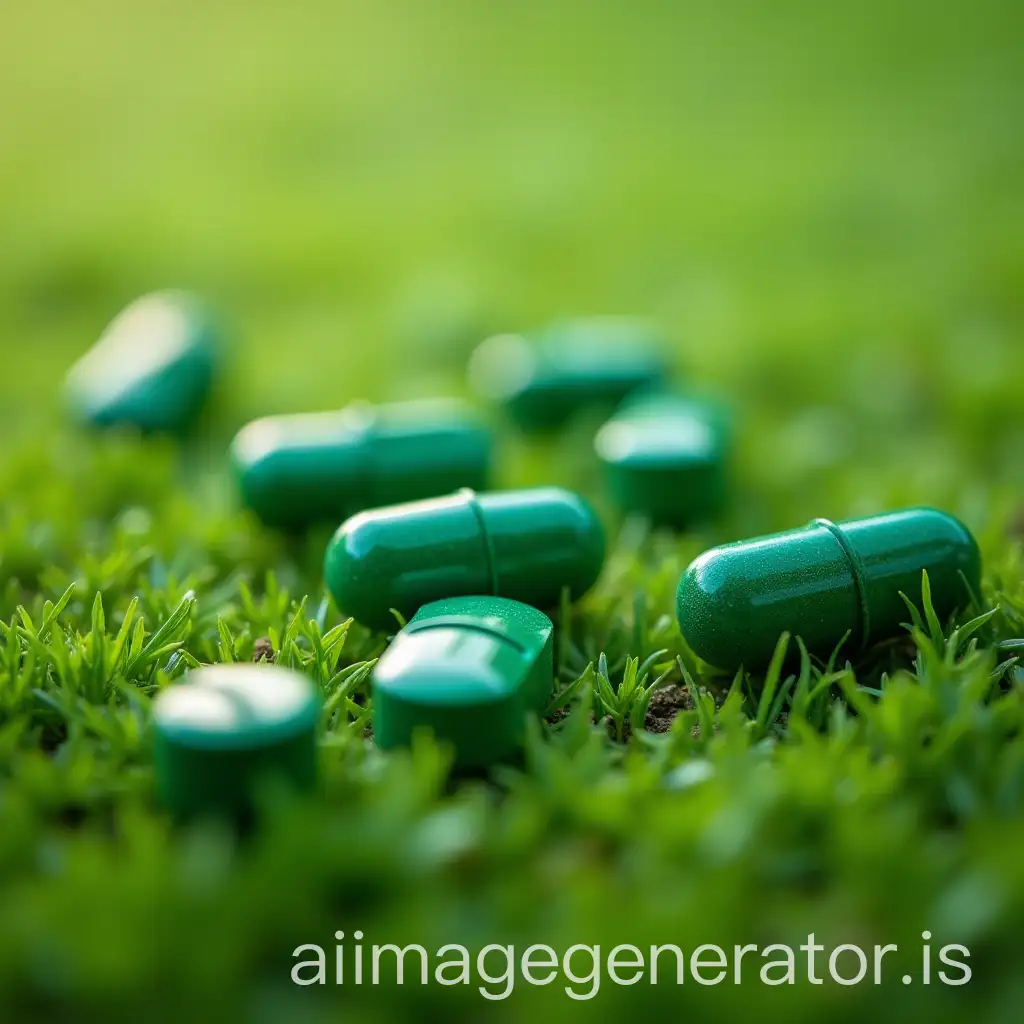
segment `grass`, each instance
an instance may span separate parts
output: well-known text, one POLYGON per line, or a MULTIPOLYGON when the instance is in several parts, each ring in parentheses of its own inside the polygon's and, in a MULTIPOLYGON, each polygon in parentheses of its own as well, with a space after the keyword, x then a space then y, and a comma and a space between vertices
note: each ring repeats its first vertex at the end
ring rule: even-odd
POLYGON ((169 1018, 403 1020, 547 1017, 575 1010, 559 983, 485 1006, 475 987, 294 988, 292 949, 362 928, 368 942, 573 945, 748 943, 899 944, 885 986, 605 986, 585 1010, 598 1020, 681 1012, 698 1018, 1016 1020, 1023 995, 1017 954, 1024 926, 1024 671, 1024 546, 1021 541, 1024 224, 1021 19, 1013 3, 871 3, 847 10, 811 4, 431 4, 127 3, 7 5, 0 16, 0 95, 6 97, 0 157, 0 409, 0 1015, 5 1019, 169 1018), (365 739, 368 673, 387 641, 345 621, 325 597, 319 570, 325 536, 286 541, 237 511, 221 469, 230 434, 257 413, 462 390, 465 355, 482 334, 577 312, 645 313, 670 333, 680 376, 726 395, 738 414, 733 504, 721 524, 678 538, 619 521, 603 499, 590 456, 591 423, 541 445, 501 430, 501 484, 564 482, 596 498, 614 542, 602 581, 581 604, 556 613, 558 681, 549 723, 532 723, 522 762, 483 778, 452 780, 447 752, 425 737, 410 752, 381 755, 365 739), (923 502, 960 514, 977 533, 986 563, 982 595, 953 622, 939 622, 913 594, 906 634, 853 659, 817 664, 789 637, 766 674, 724 679, 692 659, 673 624, 673 590, 688 560, 716 541, 923 502), (279 661, 307 671, 323 692, 322 795, 302 803, 267 794, 263 828, 246 838, 214 825, 177 827, 156 808, 147 733, 150 697, 197 662, 249 660, 268 637, 279 661), (144 289, 192 286, 218 304, 234 329, 235 349, 203 428, 187 444, 77 435, 60 418, 61 375, 119 307, 144 289), (915 983, 923 933, 971 948, 972 983, 962 988, 915 983), (640 728, 657 693, 686 693, 669 732, 640 728))

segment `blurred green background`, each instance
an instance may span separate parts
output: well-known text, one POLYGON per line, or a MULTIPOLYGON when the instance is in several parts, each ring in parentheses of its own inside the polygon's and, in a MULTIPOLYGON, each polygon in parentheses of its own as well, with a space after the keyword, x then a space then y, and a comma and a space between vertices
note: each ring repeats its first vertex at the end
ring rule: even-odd
POLYGON ((531 325, 562 313, 637 312, 653 316, 673 332, 685 367, 784 409, 799 399, 840 400, 869 419, 947 415, 935 376, 956 379, 960 389, 1001 398, 1018 346, 1024 261, 1021 21, 1017 3, 629 3, 240 3, 54 3, 5 4, 0 17, 0 95, 4 96, 0 172, 0 337, 18 372, 3 375, 4 415, 28 419, 49 412, 58 375, 126 301, 150 287, 193 286, 220 303, 235 321, 239 340, 231 398, 237 419, 256 411, 398 395, 459 372, 465 347, 488 329, 531 325))
MULTIPOLYGON (((647 315, 667 330, 681 376, 730 395, 740 418, 739 499, 724 532, 732 536, 930 501, 963 515, 1016 587, 1021 575, 1005 536, 1024 487, 1024 16, 1020 2, 653 2, 322 2, 0 1, 0 448, 19 452, 58 423, 61 376, 123 305, 149 288, 190 287, 212 299, 232 325, 234 345, 212 423, 209 460, 251 415, 462 389, 465 356, 483 335, 578 313, 647 315)), ((1021 917, 1019 793, 1006 766, 1003 810, 954 842, 944 814, 968 768, 944 766, 941 784, 881 727, 858 754, 836 737, 789 755, 785 786, 750 767, 695 803, 660 803, 639 759, 623 779, 596 754, 524 786, 504 810, 480 790, 441 806, 431 754, 334 779, 339 818, 292 820, 229 885, 224 837, 187 837, 179 847, 139 809, 125 815, 122 850, 88 833, 60 872, 59 845, 0 847, 9 899, 33 879, 0 942, 25 1014, 82 997, 135 1019, 158 984, 169 1015, 200 995, 221 1014, 237 1011, 239 990, 252 1020, 297 1019, 300 1004, 281 979, 282 950, 369 919, 380 942, 437 936, 624 941, 633 912, 660 940, 749 938, 750 922, 806 933, 819 919, 862 923, 872 940, 903 941, 885 928, 916 934, 925 907, 980 938, 989 973, 963 1015, 1012 1021, 1021 996, 1014 963, 1021 917), (831 884, 787 892, 811 848, 832 866, 831 884), (868 760, 869 749, 909 766, 899 780, 868 760), (532 885, 549 884, 539 919, 530 917, 532 885), (457 837, 488 851, 462 865, 457 837), (24 980, 25 937, 39 972, 24 980), (68 941, 53 967, 55 935, 68 941)), ((831 991, 815 1002, 772 1003, 803 1019, 867 1012, 959 1018, 952 993, 887 997, 831 991)), ((27 835, 62 802, 37 764, 3 811, 9 836, 27 835)), ((506 461, 506 480, 576 478, 579 437, 506 461)), ((350 1019, 413 1018, 410 992, 390 1003, 362 1002, 350 1019)), ((728 1020, 751 1000, 690 992, 683 1000, 728 1020)), ((608 1019, 658 1007, 657 995, 612 994, 608 1019)), ((2 502, 17 512, 22 497, 13 474, 2 502)), ((469 995, 459 1004, 469 1020, 489 1009, 469 995)), ((102 751, 77 777, 104 776, 102 751)), ((446 1009, 436 990, 419 1013, 446 1009)))

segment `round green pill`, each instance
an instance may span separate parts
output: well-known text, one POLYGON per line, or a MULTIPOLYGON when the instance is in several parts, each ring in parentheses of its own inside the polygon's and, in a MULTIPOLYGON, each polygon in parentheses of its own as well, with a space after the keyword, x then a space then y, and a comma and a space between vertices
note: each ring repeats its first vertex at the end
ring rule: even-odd
POLYGON ((217 361, 218 340, 214 321, 198 299, 185 293, 172 291, 147 294, 126 307, 110 324, 101 337, 68 373, 67 401, 76 420, 102 427, 127 425, 147 433, 184 431, 196 418, 210 393, 217 361))
POLYGON ((251 809, 255 791, 265 778, 280 780, 299 790, 310 790, 316 779, 316 730, 320 706, 314 686, 302 675, 275 666, 234 664, 203 667, 190 673, 185 682, 166 688, 155 702, 153 716, 155 732, 154 755, 158 794, 162 803, 177 814, 241 814, 251 809))
POLYGON ((558 322, 532 337, 514 334, 498 335, 484 341, 471 356, 469 371, 471 384, 481 394, 502 404, 514 422, 526 431, 542 431, 557 428, 588 408, 610 409, 635 390, 656 384, 668 373, 658 337, 647 323, 629 318, 606 317, 558 322))
POLYGON ((269 526, 294 530, 320 522, 336 522, 363 509, 444 494, 458 487, 485 487, 489 476, 492 444, 490 432, 463 403, 446 400, 427 400, 377 406, 362 403, 334 412, 267 417, 249 424, 239 432, 231 448, 231 459, 244 503, 269 526))
POLYGON ((560 488, 551 487, 479 494, 466 488, 451 496, 366 511, 344 522, 327 548, 324 579, 341 609, 369 628, 385 631, 395 627, 394 608, 407 620, 424 604, 447 597, 485 595, 511 598, 539 608, 555 607, 565 586, 573 599, 580 596, 594 584, 604 563, 604 533, 592 508, 580 496, 560 488))
POLYGON ((706 400, 659 394, 630 399, 597 433, 594 446, 604 471, 606 489, 620 511, 644 515, 656 525, 684 528, 714 518, 725 502, 728 437, 723 408, 706 400))
POLYGON ((454 746, 456 768, 481 768, 510 758, 521 746, 527 713, 542 713, 551 695, 553 680, 553 626, 546 614, 520 602, 498 597, 467 596, 424 605, 397 636, 373 669, 374 740, 382 750, 409 745, 414 732, 423 727, 454 746))
POLYGON ((922 603, 922 572, 928 570, 934 608, 942 619, 967 605, 980 588, 980 553, 970 530, 949 514, 929 508, 914 508, 836 524, 821 518, 803 528, 714 548, 697 558, 682 576, 677 595, 677 614, 681 631, 691 649, 705 661, 722 669, 761 668, 769 663, 782 631, 801 637, 811 652, 826 656, 851 632, 846 650, 852 651, 898 633, 909 614, 900 592, 919 607, 922 603))

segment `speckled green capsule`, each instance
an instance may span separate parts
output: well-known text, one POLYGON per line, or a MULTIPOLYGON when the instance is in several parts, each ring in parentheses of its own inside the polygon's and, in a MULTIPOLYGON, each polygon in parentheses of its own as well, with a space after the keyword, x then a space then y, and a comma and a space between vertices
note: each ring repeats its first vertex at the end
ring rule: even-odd
POLYGON ((542 713, 551 695, 553 680, 553 626, 546 614, 520 602, 498 597, 467 596, 434 602, 423 606, 397 636, 376 665, 373 676, 374 739, 381 749, 408 746, 415 730, 425 728, 454 747, 456 768, 480 768, 511 758, 521 745, 527 713, 542 713))
POLYGON ((543 431, 560 427, 585 409, 610 410, 633 391, 658 383, 668 372, 659 340, 649 325, 635 319, 607 317, 559 322, 533 336, 511 334, 495 336, 484 341, 470 358, 470 382, 479 393, 502 404, 515 423, 525 431, 543 431))
POLYGON ((695 654, 718 668, 734 670, 741 665, 754 670, 768 665, 782 631, 801 637, 811 652, 828 656, 848 631, 852 634, 844 649, 849 653, 897 633, 909 616, 901 592, 919 607, 922 603, 922 573, 927 569, 936 613, 943 618, 970 603, 970 594, 980 592, 980 550, 968 529, 951 515, 929 508, 914 508, 836 524, 820 518, 804 528, 718 547, 701 555, 686 571, 677 590, 677 615, 683 636, 695 654))
POLYGON ((594 447, 602 464, 607 492, 621 511, 644 515, 657 525, 684 528, 710 519, 720 511, 725 501, 728 434, 726 413, 720 405, 707 400, 668 394, 657 394, 629 399, 597 433, 594 447))
POLYGON ((362 403, 334 412, 267 417, 249 424, 236 436, 230 454, 244 503, 268 525, 291 530, 326 521, 336 522, 363 509, 444 494, 458 487, 486 487, 491 459, 491 433, 463 403, 445 400, 427 400, 376 406, 362 403))
POLYGON ((390 610, 395 608, 406 621, 424 604, 451 596, 486 595, 511 598, 539 608, 555 607, 565 586, 573 599, 580 596, 593 585, 604 565, 604 531, 590 506, 580 496, 558 487, 478 494, 466 488, 451 496, 361 512, 344 522, 327 548, 324 577, 341 610, 366 626, 381 631, 393 629, 396 621, 390 610))
POLYGON ((75 419, 99 427, 130 426, 146 433, 179 433, 187 429, 199 414, 211 389, 219 351, 218 333, 212 317, 197 298, 186 293, 170 291, 147 294, 129 305, 112 321, 98 341, 69 372, 66 390, 68 404, 75 419))
POLYGON ((163 690, 154 705, 154 758, 159 799, 169 810, 184 816, 215 814, 234 816, 249 812, 258 787, 270 778, 299 790, 310 790, 316 779, 316 729, 320 705, 314 687, 302 674, 269 665, 232 664, 203 667, 190 673, 185 681, 163 690))

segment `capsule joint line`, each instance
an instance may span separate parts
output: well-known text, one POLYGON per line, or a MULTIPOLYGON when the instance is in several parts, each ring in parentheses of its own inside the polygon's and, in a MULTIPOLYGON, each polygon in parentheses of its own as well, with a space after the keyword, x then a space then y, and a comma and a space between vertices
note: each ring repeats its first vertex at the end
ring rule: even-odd
POLYGON ((860 632, 859 645, 862 649, 868 647, 871 630, 871 619, 867 596, 866 574, 860 556, 848 541, 841 528, 830 519, 819 517, 812 521, 811 526, 819 526, 829 531, 840 546, 848 561, 854 581, 860 612, 860 632))
POLYGON ((471 488, 462 488, 458 493, 463 497, 476 519, 479 529, 480 538, 483 545, 487 577, 490 583, 490 594, 496 596, 500 594, 499 580, 497 572, 495 551, 484 513, 478 500, 476 492, 471 488))

